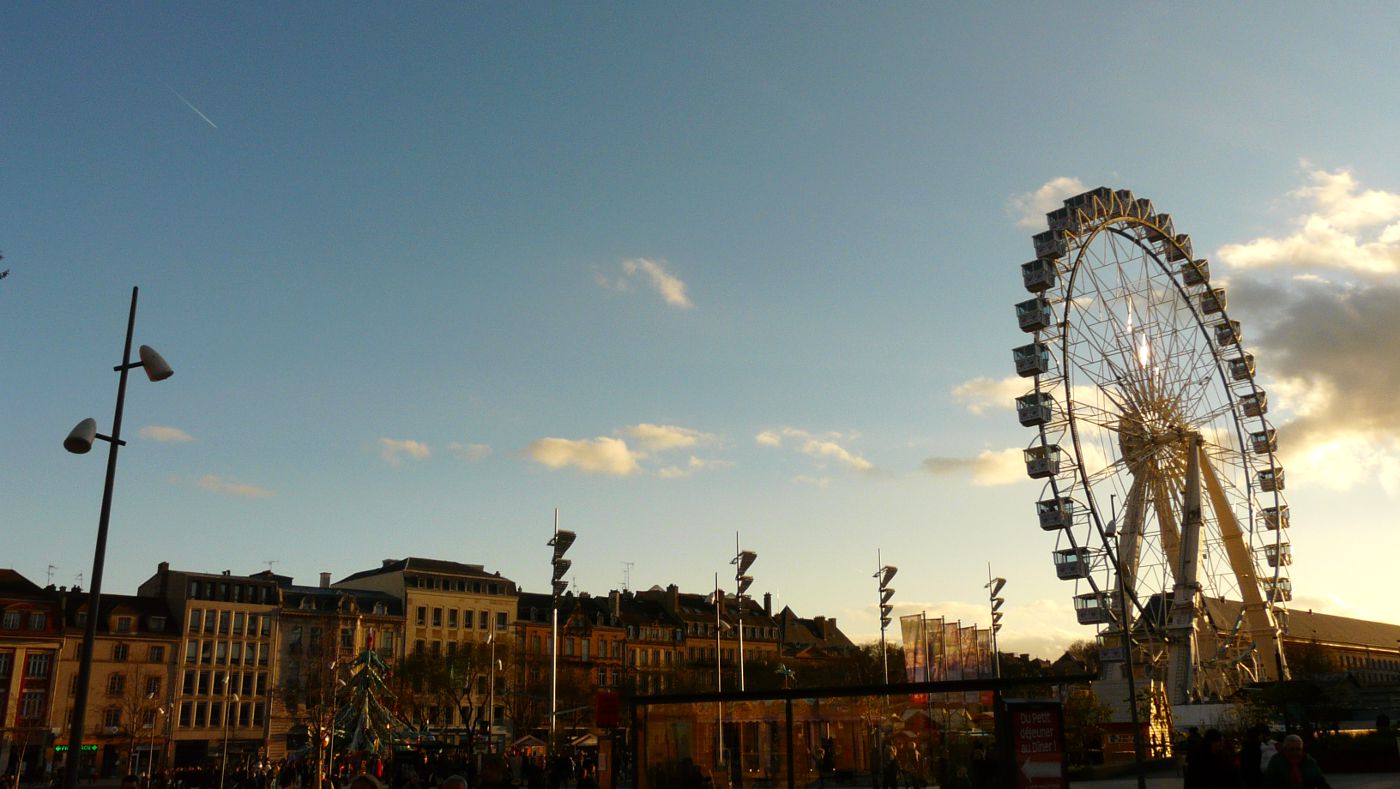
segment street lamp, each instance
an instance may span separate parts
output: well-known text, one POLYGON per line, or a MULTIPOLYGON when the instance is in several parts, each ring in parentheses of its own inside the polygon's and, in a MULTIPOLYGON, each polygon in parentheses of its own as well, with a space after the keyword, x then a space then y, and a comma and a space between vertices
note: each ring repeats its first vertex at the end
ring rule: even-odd
POLYGON ((888 585, 897 572, 897 567, 890 565, 882 565, 880 553, 877 549, 877 565, 880 565, 873 577, 878 580, 881 645, 881 651, 885 684, 889 684, 888 667, 888 653, 886 645, 886 629, 891 622, 892 606, 889 602, 896 590, 888 585))
POLYGON ((571 566, 571 561, 563 558, 576 539, 576 533, 567 530, 561 531, 558 527, 558 508, 554 514, 554 535, 546 544, 553 548, 552 571, 551 687, 550 696, 550 752, 553 752, 557 713, 558 613, 560 595, 567 589, 568 583, 564 578, 571 566))
MULTIPOLYGON (((158 728, 161 722, 161 716, 167 714, 163 705, 155 708, 156 715, 152 721, 150 739, 150 745, 147 755, 146 776, 145 774, 146 786, 149 787, 151 782, 153 764, 155 760, 154 751, 154 745, 156 738, 158 728)), ((149 694, 153 697, 155 694, 149 694)))
POLYGON ((736 591, 739 665, 739 683, 741 692, 745 691, 744 652, 743 628, 742 619, 746 592, 753 582, 753 578, 745 573, 757 558, 756 552, 739 549, 739 536, 736 531, 736 554, 730 563, 736 566, 735 578, 736 591))
MULTIPOLYGON (((220 773, 219 789, 224 789, 225 781, 228 750, 231 707, 240 701, 240 696, 235 692, 231 697, 233 702, 224 701, 224 731, 220 773)), ((228 676, 225 676, 225 692, 227 692, 228 676)))
POLYGON ((139 288, 133 287, 123 353, 123 362, 112 369, 120 374, 111 435, 98 434, 96 420, 88 418, 78 423, 63 442, 64 448, 72 454, 85 454, 91 450, 95 439, 108 441, 109 450, 89 594, 69 738, 69 762, 65 777, 65 789, 77 789, 82 743, 97 624, 100 614, 101 587, 118 452, 125 442, 120 438, 127 378, 129 369, 142 367, 150 381, 161 381, 173 376, 173 370, 155 350, 143 345, 138 349, 139 361, 131 362, 131 349, 139 288))
POLYGON ((494 632, 487 636, 487 642, 490 648, 487 727, 487 749, 489 753, 494 753, 494 712, 495 674, 497 666, 494 632))
POLYGON ((1000 610, 1006 600, 998 595, 1006 583, 1006 579, 1001 577, 990 577, 990 564, 988 565, 989 581, 985 586, 989 591, 989 601, 991 616, 991 643, 993 655, 993 677, 1000 679, 1000 663, 997 642, 997 634, 1001 628, 1000 620, 1004 617, 1000 610))

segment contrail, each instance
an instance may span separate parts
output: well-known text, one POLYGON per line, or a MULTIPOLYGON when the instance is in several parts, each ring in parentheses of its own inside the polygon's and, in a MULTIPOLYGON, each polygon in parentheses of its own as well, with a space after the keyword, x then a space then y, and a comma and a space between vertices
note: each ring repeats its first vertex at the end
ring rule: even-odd
POLYGON ((182 95, 167 83, 165 86, 188 107, 213 128, 218 129, 217 125, 182 95))

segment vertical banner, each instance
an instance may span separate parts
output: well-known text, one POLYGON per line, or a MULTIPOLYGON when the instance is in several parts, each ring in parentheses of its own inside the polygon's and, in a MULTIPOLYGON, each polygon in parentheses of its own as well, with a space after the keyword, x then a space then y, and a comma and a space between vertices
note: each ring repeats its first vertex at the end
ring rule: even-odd
POLYGON ((926 620, 925 632, 928 643, 927 651, 930 679, 934 681, 946 680, 945 651, 943 647, 944 631, 944 619, 940 617, 936 619, 926 620))
POLYGON ((976 625, 970 625, 960 628, 961 647, 962 651, 963 679, 975 679, 978 675, 980 661, 977 650, 976 625))
POLYGON ((959 680, 963 679, 962 654, 959 622, 945 622, 944 629, 944 642, 946 673, 946 680, 959 680))
POLYGON ((903 647, 905 660, 906 680, 910 682, 921 682, 928 680, 926 646, 927 641, 924 630, 924 614, 913 614, 900 617, 903 647))
POLYGON ((981 663, 979 669, 979 678, 992 678, 994 674, 994 657, 992 646, 991 629, 978 629, 976 635, 979 655, 981 655, 981 663))

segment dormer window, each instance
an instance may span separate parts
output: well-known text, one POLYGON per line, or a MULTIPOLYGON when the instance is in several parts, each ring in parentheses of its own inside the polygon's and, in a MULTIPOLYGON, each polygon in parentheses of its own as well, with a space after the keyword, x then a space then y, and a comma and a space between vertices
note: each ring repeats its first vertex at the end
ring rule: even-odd
POLYGON ((133 618, 123 616, 115 618, 115 632, 124 634, 132 632, 133 618))

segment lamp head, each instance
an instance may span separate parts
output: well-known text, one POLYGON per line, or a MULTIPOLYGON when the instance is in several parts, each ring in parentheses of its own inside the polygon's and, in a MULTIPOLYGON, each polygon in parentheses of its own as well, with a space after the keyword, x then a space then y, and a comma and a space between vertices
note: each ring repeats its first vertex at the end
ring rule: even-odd
POLYGON ((139 357, 148 379, 153 382, 162 381, 169 378, 173 375, 173 370, 160 354, 149 346, 141 345, 138 350, 139 357))
POLYGON ((91 450, 96 437, 97 424, 94 418, 88 418, 79 422, 71 431, 63 443, 64 448, 72 454, 85 454, 91 450))

